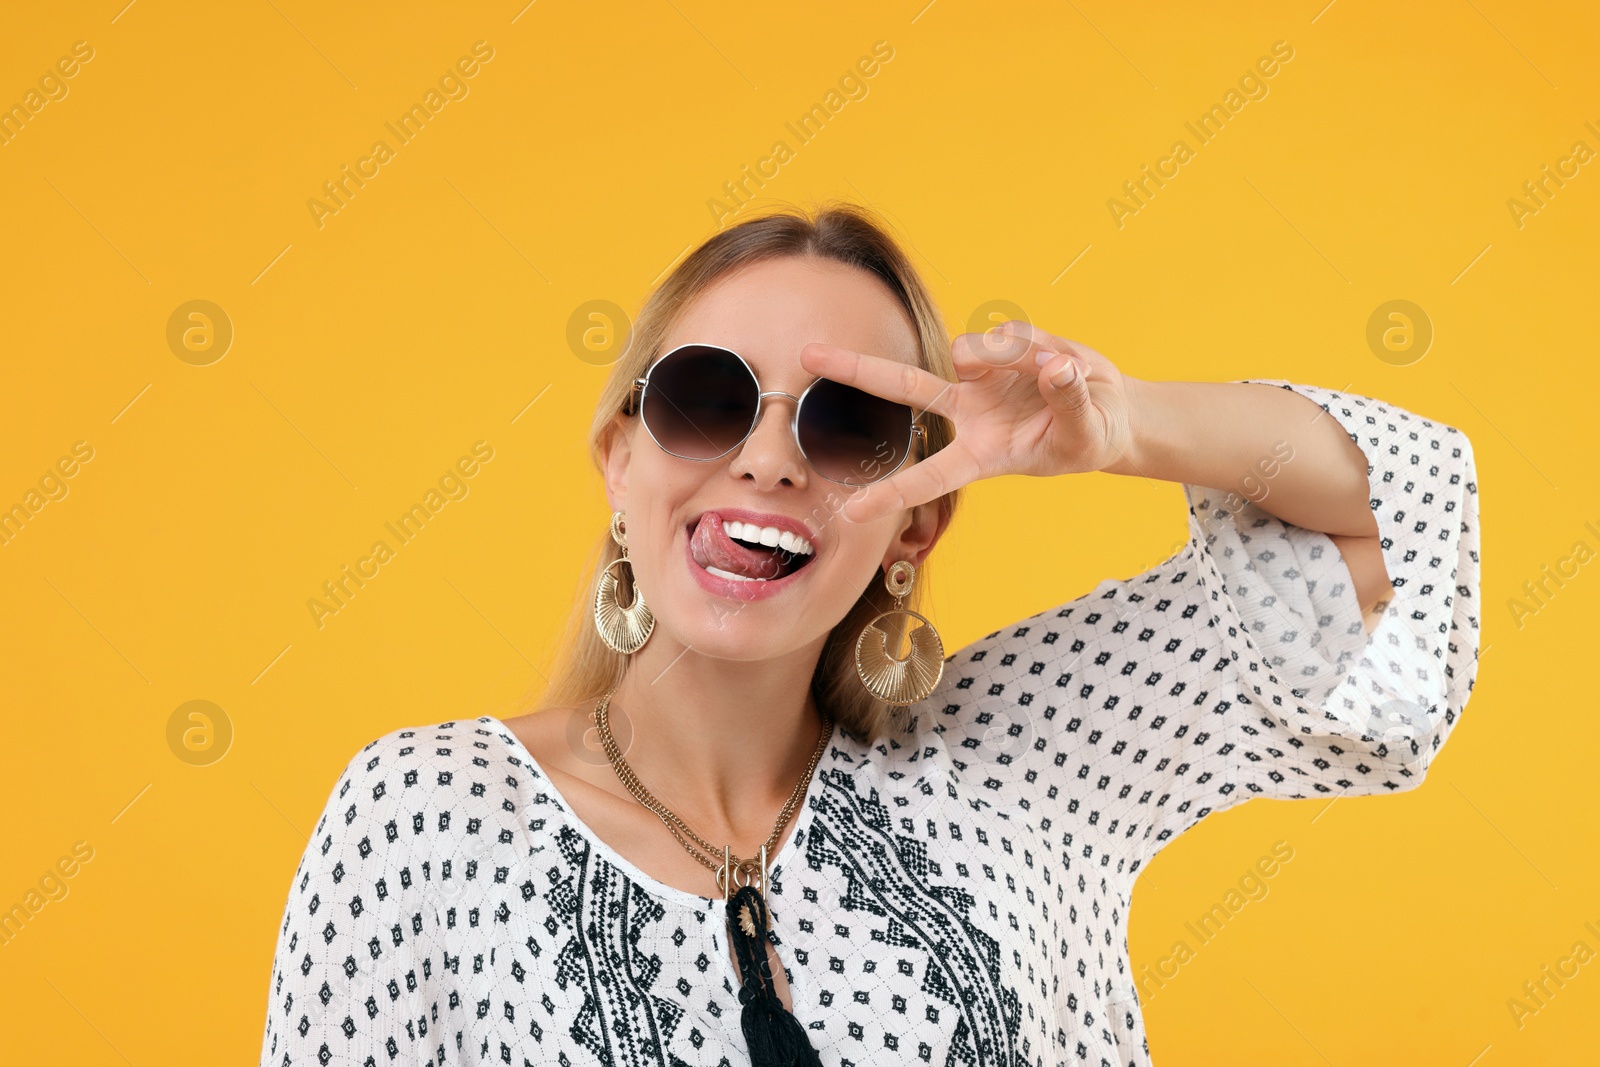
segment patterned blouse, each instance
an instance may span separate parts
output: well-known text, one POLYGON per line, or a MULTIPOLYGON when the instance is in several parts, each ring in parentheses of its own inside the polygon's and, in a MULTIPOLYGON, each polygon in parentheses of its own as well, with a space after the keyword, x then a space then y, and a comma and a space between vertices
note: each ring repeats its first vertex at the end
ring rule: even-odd
MULTIPOLYGON (((908 731, 867 747, 837 727, 771 868, 771 941, 786 972, 793 1010, 825 1065, 925 1064, 1138 1067, 1151 1063, 1127 946, 1133 881, 1162 847, 1206 816, 1253 798, 1329 798, 1415 789, 1460 716, 1474 683, 1479 640, 1479 535, 1473 450, 1462 432, 1375 399, 1274 379, 1242 379, 1288 388, 1317 402, 1363 449, 1393 600, 1372 634, 1366 631, 1347 567, 1327 535, 1287 524, 1234 495, 1186 484, 1190 540, 1170 559, 991 634, 950 657, 937 693, 914 707, 908 731)), ((291 884, 276 945, 261 1065, 503 1064, 735 1067, 749 1064, 722 902, 663 884, 634 866, 585 826, 506 723, 488 715, 394 730, 354 754, 333 790, 291 884)))

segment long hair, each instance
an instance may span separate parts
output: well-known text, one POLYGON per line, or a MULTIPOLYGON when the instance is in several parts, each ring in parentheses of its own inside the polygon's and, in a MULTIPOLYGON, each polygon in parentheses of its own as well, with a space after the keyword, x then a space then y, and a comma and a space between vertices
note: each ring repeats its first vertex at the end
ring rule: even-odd
MULTIPOLYGON (((713 235, 687 256, 644 301, 623 355, 615 362, 597 403, 590 433, 590 457, 601 470, 604 443, 633 386, 660 353, 675 323, 694 299, 729 273, 764 260, 785 256, 815 256, 862 268, 883 281, 907 311, 918 332, 920 367, 948 381, 956 380, 947 334, 929 290, 886 227, 861 206, 834 201, 811 211, 786 208, 739 222, 713 235)), ((874 580, 828 636, 811 682, 814 696, 842 728, 871 743, 897 726, 894 708, 875 699, 861 683, 855 669, 854 645, 870 619, 892 606, 880 567, 874 580)), ((591 570, 573 607, 541 703, 549 707, 590 705, 621 682, 628 660, 605 645, 595 630, 592 612, 599 575, 622 554, 609 535, 608 523, 596 521, 601 531, 591 570)), ((954 431, 946 418, 925 411, 925 458, 951 442, 954 431)), ((953 515, 960 495, 954 491, 935 501, 943 524, 953 515)), ((915 610, 926 583, 923 567, 905 606, 915 610)))

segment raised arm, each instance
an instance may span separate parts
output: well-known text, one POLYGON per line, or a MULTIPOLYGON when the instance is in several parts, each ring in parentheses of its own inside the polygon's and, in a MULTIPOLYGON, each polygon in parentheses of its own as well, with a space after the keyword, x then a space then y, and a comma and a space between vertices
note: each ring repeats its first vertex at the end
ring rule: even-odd
POLYGON ((817 343, 802 352, 804 366, 816 373, 952 419, 957 435, 952 445, 852 498, 845 517, 862 519, 921 504, 980 478, 1009 474, 1044 476, 1095 470, 1216 488, 1235 513, 1246 502, 1297 527, 1327 534, 1349 568, 1365 629, 1371 633, 1393 595, 1371 502, 1370 465, 1349 431, 1309 398, 1262 381, 1227 382, 1145 381, 1126 374, 1103 354, 1023 322, 1012 320, 984 334, 961 334, 951 345, 960 381, 951 383, 900 362, 817 343))
POLYGON ((1172 839, 1210 814, 1254 797, 1288 799, 1385 794, 1418 787, 1460 718, 1476 678, 1480 640, 1480 533, 1475 461, 1468 436, 1452 425, 1374 398, 1303 383, 1253 379, 1235 385, 1296 394, 1342 430, 1363 454, 1378 548, 1392 590, 1391 603, 1364 634, 1353 573, 1330 535, 1271 514, 1251 501, 1198 481, 1184 483, 1190 538, 1172 557, 1137 575, 1108 579, 1073 600, 1001 629, 953 655, 932 720, 975 779, 1023 798, 1032 818, 1085 812, 1096 837, 1076 843, 1086 864, 1135 873, 1172 839))

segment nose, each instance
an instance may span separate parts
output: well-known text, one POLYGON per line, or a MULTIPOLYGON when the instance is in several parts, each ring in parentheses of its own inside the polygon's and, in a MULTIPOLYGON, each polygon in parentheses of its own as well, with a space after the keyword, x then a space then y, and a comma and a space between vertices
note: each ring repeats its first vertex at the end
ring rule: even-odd
POLYGON ((758 489, 768 490, 782 486, 804 488, 808 483, 808 468, 791 428, 791 417, 798 399, 791 394, 774 391, 761 393, 761 399, 782 398, 788 401, 788 405, 767 403, 759 414, 756 426, 736 452, 728 468, 734 477, 754 483, 758 489))

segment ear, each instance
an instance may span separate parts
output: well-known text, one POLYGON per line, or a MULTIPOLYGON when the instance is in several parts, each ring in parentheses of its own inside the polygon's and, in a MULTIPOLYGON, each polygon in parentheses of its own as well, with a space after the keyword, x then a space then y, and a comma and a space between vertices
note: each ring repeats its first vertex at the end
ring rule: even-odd
POLYGON ((895 561, 906 560, 920 568, 925 559, 942 536, 949 523, 950 516, 947 510, 939 508, 938 501, 932 501, 913 508, 906 512, 896 535, 891 542, 883 566, 886 571, 895 561))
POLYGON ((604 475, 606 495, 609 505, 613 511, 626 511, 627 472, 631 456, 633 420, 618 414, 612 420, 604 432, 600 446, 604 475))

